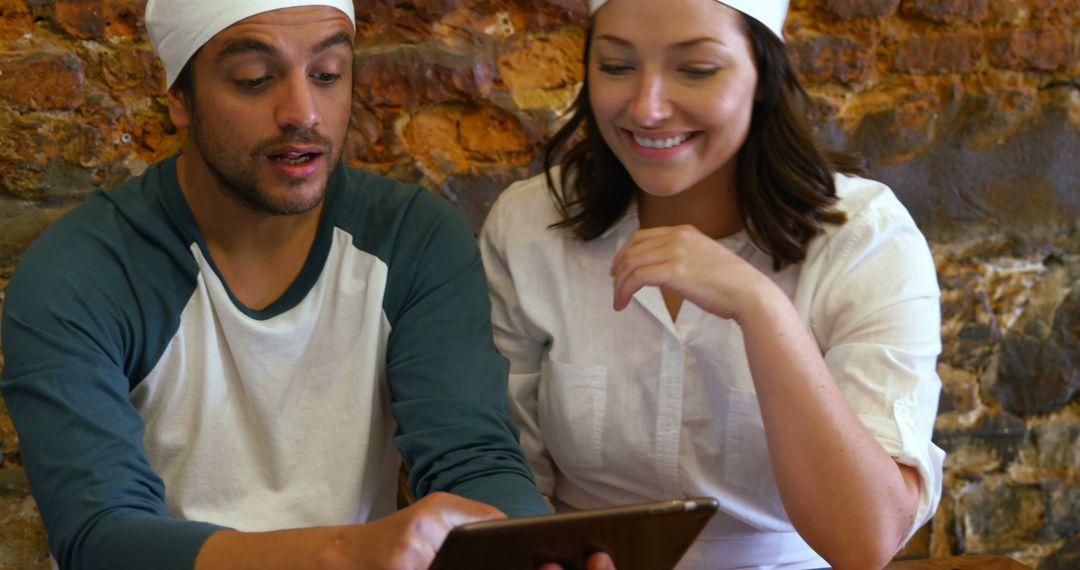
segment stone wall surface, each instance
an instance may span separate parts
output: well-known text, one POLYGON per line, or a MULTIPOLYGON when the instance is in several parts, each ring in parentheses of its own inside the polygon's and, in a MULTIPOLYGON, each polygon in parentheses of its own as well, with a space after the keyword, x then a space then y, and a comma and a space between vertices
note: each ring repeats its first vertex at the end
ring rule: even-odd
MULTIPOLYGON (((873 176, 892 185, 931 240, 943 293, 942 399, 935 439, 947 451, 945 496, 935 518, 904 548, 903 557, 939 557, 960 553, 998 553, 1046 570, 1080 566, 1080 228, 1080 0, 793 0, 785 36, 813 103, 810 113, 819 134, 831 147, 856 150, 868 158, 873 176)), ((507 184, 538 171, 538 151, 578 89, 586 13, 584 0, 355 0, 358 16, 354 113, 346 154, 350 163, 426 186, 457 204, 477 229, 492 201, 507 184)), ((23 250, 44 228, 98 187, 112 187, 180 148, 180 139, 167 118, 160 67, 145 36, 142 0, 0 0, 0 290, 6 284, 23 250)), ((48 568, 45 540, 21 467, 17 435, 0 401, 0 568, 48 568)))

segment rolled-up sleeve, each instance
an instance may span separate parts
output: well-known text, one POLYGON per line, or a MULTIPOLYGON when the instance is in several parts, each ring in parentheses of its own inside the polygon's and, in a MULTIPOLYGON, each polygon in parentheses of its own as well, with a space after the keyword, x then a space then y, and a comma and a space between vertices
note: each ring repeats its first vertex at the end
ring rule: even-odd
MULTIPOLYGON (((919 472, 920 484, 917 512, 907 539, 933 516, 941 496, 944 452, 931 441, 941 384, 935 370, 940 351, 940 295, 934 264, 927 242, 905 210, 890 194, 865 208, 826 241, 824 253, 818 257, 821 270, 810 313, 812 326, 827 365, 851 407, 887 452, 899 463, 910 466, 919 472)), ((818 267, 807 267, 808 272, 818 272, 818 267)))

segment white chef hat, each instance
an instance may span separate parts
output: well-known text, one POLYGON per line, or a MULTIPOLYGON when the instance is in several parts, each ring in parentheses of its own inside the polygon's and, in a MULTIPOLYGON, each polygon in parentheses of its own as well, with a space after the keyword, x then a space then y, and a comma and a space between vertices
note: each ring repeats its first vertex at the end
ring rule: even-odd
MULTIPOLYGON (((779 38, 783 40, 783 26, 788 10, 788 0, 730 0, 721 2, 753 18, 767 27, 779 38)), ((590 13, 594 13, 609 0, 590 0, 590 13)))
POLYGON ((339 9, 346 14, 355 27, 353 0, 148 0, 145 11, 145 22, 152 43, 165 68, 167 81, 167 86, 171 87, 188 61, 201 47, 222 30, 248 17, 273 10, 304 6, 327 6, 339 9))

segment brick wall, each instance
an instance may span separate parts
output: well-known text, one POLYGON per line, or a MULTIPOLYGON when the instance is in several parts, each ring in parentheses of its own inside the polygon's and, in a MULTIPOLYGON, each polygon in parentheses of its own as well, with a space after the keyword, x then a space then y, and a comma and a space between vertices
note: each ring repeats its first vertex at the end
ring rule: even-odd
MULTIPOLYGON (((1080 566, 1080 223, 1080 0, 793 0, 787 40, 814 102, 812 114, 820 136, 831 146, 858 150, 870 160, 874 176, 892 185, 932 240, 943 291, 943 397, 936 438, 948 451, 945 498, 934 520, 909 544, 904 556, 942 556, 955 553, 1003 553, 1044 569, 1080 566)), ((493 198, 509 183, 537 171, 537 150, 582 77, 578 60, 583 40, 584 0, 356 0, 359 21, 353 126, 346 152, 350 162, 427 186, 457 204, 477 228, 493 198)), ((50 223, 96 187, 113 187, 179 147, 165 111, 160 68, 144 35, 141 0, 0 0, 0 289, 6 283, 23 249, 50 223)), ((44 537, 21 470, 17 438, 0 401, 0 568, 46 568, 44 537)))

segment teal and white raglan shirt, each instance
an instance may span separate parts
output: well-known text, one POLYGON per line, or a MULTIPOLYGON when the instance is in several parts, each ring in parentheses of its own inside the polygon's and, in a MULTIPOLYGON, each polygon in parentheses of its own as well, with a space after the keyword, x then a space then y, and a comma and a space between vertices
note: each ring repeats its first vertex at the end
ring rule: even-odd
POLYGON ((6 362, 0 387, 20 437, 23 461, 48 534, 50 549, 63 569, 191 568, 204 539, 221 526, 251 531, 370 521, 395 510, 399 454, 410 473, 410 488, 417 497, 439 489, 489 503, 512 515, 545 513, 506 407, 507 366, 491 340, 489 303, 480 258, 468 226, 448 203, 424 190, 341 165, 331 178, 316 239, 302 271, 280 299, 261 311, 245 307, 233 297, 213 262, 178 185, 173 157, 111 192, 98 192, 48 229, 26 252, 7 290, 2 326, 6 362))

